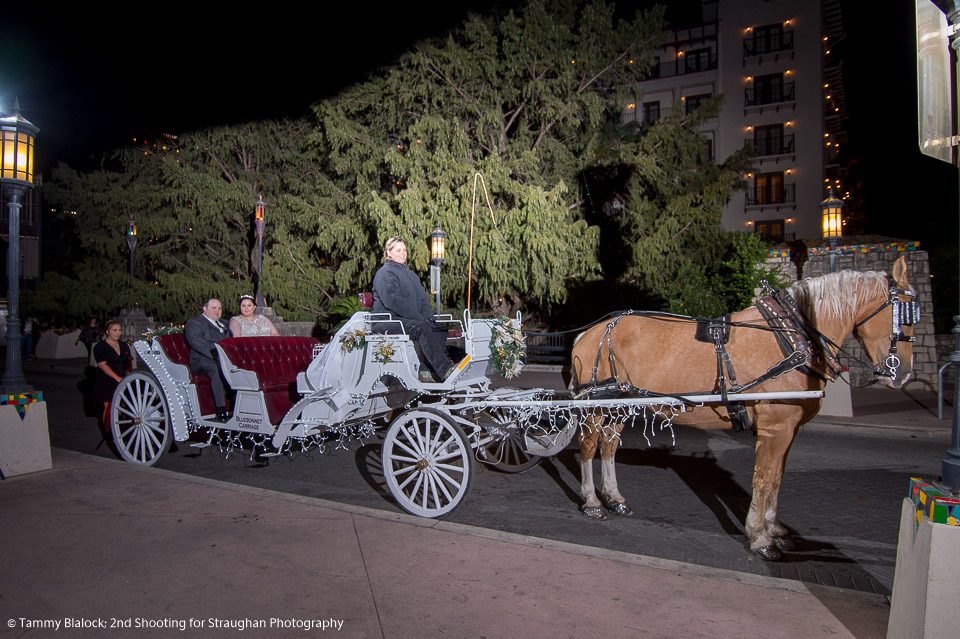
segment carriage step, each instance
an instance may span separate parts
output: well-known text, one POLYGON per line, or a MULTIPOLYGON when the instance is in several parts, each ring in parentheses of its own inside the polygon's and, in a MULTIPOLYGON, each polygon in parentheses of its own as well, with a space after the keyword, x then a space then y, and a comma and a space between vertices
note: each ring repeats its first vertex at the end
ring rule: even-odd
POLYGON ((193 443, 192 442, 191 447, 202 449, 208 447, 212 445, 211 443, 203 442, 196 442, 198 443, 193 443))
POLYGON ((282 456, 280 455, 283 454, 278 451, 276 452, 267 452, 258 454, 257 456, 266 458, 282 456))

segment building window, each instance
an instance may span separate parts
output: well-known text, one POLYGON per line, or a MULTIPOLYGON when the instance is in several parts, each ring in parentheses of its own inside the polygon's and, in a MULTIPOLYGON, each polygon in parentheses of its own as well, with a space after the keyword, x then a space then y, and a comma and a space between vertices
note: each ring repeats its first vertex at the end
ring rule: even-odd
POLYGON ((754 128, 754 135, 751 141, 758 157, 788 154, 793 153, 794 136, 792 134, 784 135, 784 125, 780 123, 771 125, 758 126, 754 128))
POLYGON ((702 94, 687 96, 684 97, 685 109, 685 113, 688 115, 692 114, 703 102, 711 97, 711 94, 707 93, 708 94, 702 94))
POLYGON ((713 68, 712 57, 712 51, 708 48, 701 49, 685 52, 684 57, 684 72, 689 73, 707 70, 713 68))
POLYGON ((643 124, 649 126, 655 124, 660 118, 660 104, 658 100, 653 102, 647 102, 643 104, 643 124))
POLYGON ((754 197, 754 201, 756 205, 779 204, 784 202, 784 172, 776 172, 772 173, 758 174, 755 180, 754 197))
POLYGON ((794 100, 794 82, 784 82, 782 73, 754 77, 754 87, 745 89, 745 106, 753 106, 775 104, 794 100))
POLYGON ((715 163, 714 152, 714 142, 712 134, 707 134, 704 143, 703 154, 701 159, 702 163, 715 163))
POLYGON ((776 220, 764 220, 755 222, 755 232, 765 239, 776 242, 783 241, 784 237, 784 219, 776 220))
POLYGON ((650 68, 641 74, 641 80, 656 79, 661 77, 661 64, 660 57, 656 56, 653 63, 650 68))
POLYGON ((744 39, 744 56, 759 55, 793 50, 793 30, 784 31, 782 22, 758 27, 753 29, 751 35, 744 39))

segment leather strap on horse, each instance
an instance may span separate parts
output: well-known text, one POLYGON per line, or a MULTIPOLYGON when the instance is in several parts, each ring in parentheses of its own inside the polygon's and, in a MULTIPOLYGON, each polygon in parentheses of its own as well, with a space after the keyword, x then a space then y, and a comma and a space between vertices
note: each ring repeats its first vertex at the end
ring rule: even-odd
POLYGON ((758 297, 755 304, 758 310, 771 327, 785 356, 789 358, 795 352, 803 353, 805 360, 798 368, 803 373, 824 381, 836 379, 843 370, 838 361, 818 331, 816 340, 807 329, 808 325, 801 311, 791 296, 786 292, 769 289, 772 294, 758 297))

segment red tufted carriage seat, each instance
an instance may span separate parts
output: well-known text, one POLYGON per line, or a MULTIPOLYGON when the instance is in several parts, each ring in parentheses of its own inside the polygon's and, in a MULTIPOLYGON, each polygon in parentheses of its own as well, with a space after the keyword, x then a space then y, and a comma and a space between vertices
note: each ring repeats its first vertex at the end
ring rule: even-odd
POLYGON ((210 388, 210 380, 207 375, 190 370, 189 359, 190 350, 187 344, 183 333, 172 333, 159 336, 155 338, 168 358, 174 363, 185 366, 190 372, 191 381, 196 385, 198 399, 200 406, 201 413, 207 415, 215 413, 215 405, 210 388))
POLYGON ((311 337, 279 336, 275 337, 232 338, 221 340, 218 344, 229 359, 229 363, 241 370, 253 372, 256 376, 259 388, 263 392, 269 417, 272 424, 277 425, 300 397, 296 390, 296 378, 298 374, 305 371, 314 358, 314 350, 319 341, 311 337))
MULTIPOLYGON (((223 347, 234 366, 255 373, 261 390, 263 390, 271 423, 277 424, 299 398, 296 389, 296 375, 305 370, 312 361, 315 344, 319 343, 317 339, 306 337, 282 337, 231 338, 222 340, 218 343, 223 347)), ((190 372, 191 381, 197 386, 197 395, 202 415, 208 415, 216 412, 207 375, 190 371, 189 360, 190 351, 183 333, 173 333, 156 337, 164 352, 172 362, 185 366, 190 372)))

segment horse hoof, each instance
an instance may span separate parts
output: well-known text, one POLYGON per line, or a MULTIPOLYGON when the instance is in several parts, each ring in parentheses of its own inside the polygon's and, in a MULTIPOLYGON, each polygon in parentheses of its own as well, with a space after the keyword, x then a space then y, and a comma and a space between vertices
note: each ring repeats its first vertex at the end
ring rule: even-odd
POLYGON ((783 553, 774 545, 773 545, 752 549, 753 552, 765 561, 780 561, 783 557, 783 553))
POLYGON ((773 537, 774 544, 777 548, 782 551, 790 551, 795 550, 796 546, 795 542, 791 539, 787 537, 773 537))
POLYGON ((606 515, 601 507, 582 507, 581 511, 584 517, 598 521, 607 519, 606 515))
POLYGON ((633 514, 633 512, 626 503, 610 502, 605 504, 605 508, 611 513, 620 516, 629 516, 633 514))

